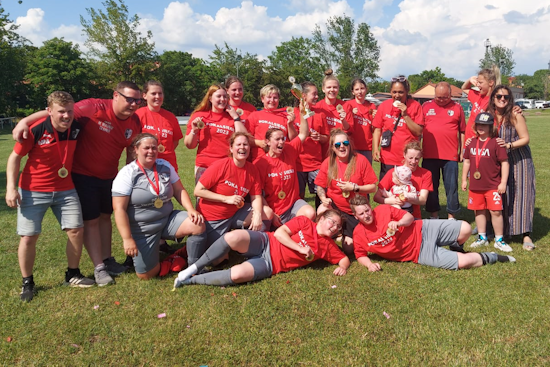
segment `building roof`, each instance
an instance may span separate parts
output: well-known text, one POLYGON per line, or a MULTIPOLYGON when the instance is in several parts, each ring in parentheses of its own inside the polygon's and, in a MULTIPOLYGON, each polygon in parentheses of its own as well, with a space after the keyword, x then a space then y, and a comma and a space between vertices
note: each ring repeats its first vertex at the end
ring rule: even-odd
MULTIPOLYGON (((433 99, 435 94, 435 89, 436 83, 429 83, 421 87, 411 96, 415 99, 433 99)), ((456 98, 461 98, 463 95, 463 91, 459 88, 451 84, 451 98, 455 99, 456 98)))

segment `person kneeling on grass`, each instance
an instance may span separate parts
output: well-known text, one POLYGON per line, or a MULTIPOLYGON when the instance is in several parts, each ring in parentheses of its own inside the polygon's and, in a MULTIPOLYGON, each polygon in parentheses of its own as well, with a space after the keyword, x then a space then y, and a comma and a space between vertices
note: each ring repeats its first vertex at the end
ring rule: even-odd
POLYGON ((237 230, 227 233, 216 241, 204 254, 201 258, 184 270, 180 272, 174 283, 174 287, 190 284, 201 284, 222 286, 259 280, 281 272, 286 272, 304 266, 317 259, 322 259, 339 266, 333 271, 334 275, 341 276, 345 275, 350 265, 349 259, 338 247, 332 239, 341 229, 342 218, 339 212, 331 209, 326 211, 318 216, 315 223, 303 215, 296 217, 280 227, 274 232, 267 233, 247 230, 237 230), (249 259, 228 269, 192 276, 201 272, 204 267, 209 265, 224 257, 231 250, 237 251, 249 259))
POLYGON ((365 197, 357 196, 350 200, 350 205, 360 223, 355 229, 353 235, 355 246, 355 255, 359 263, 373 272, 381 270, 380 264, 372 262, 367 256, 369 252, 376 254, 388 260, 403 262, 410 261, 423 265, 454 270, 478 267, 497 262, 515 262, 515 258, 490 252, 477 253, 475 252, 467 253, 451 251, 441 247, 448 246, 462 250, 462 245, 469 237, 471 233, 471 227, 467 222, 461 221, 437 220, 415 220, 412 214, 388 205, 380 205, 373 210, 365 197))

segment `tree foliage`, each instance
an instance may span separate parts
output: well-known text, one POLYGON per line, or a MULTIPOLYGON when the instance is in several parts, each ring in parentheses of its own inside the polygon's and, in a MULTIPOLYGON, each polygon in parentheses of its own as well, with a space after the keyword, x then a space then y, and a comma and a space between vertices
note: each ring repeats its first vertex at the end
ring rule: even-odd
POLYGON ((337 74, 340 81, 341 91, 345 91, 343 97, 348 97, 352 79, 359 77, 368 82, 377 78, 377 73, 379 69, 380 55, 380 49, 377 42, 366 23, 360 23, 356 28, 354 20, 351 17, 345 16, 335 16, 328 19, 326 25, 326 32, 322 31, 320 26, 317 24, 313 32, 313 45, 314 49, 324 64, 330 65, 337 74))
POLYGON ((86 9, 90 19, 80 18, 84 33, 87 37, 86 45, 89 49, 90 55, 99 59, 104 64, 98 64, 103 66, 102 70, 108 78, 109 87, 112 87, 122 80, 129 80, 140 84, 144 83, 155 68, 156 54, 152 40, 152 32, 150 31, 144 36, 137 30, 141 22, 137 15, 130 16, 127 7, 122 0, 107 0, 103 3, 105 11, 92 8, 86 9))
POLYGON ((32 98, 34 108, 43 108, 45 104, 46 98, 51 92, 58 90, 62 90, 71 94, 76 101, 86 98, 96 93, 97 88, 95 82, 96 79, 92 71, 91 65, 83 58, 78 46, 70 42, 65 41, 61 38, 54 38, 44 42, 43 46, 37 49, 29 60, 27 67, 26 79, 33 88, 32 98))
POLYGON ((500 44, 494 47, 489 47, 488 52, 486 52, 484 58, 480 60, 479 65, 480 69, 491 68, 493 64, 499 66, 501 72, 502 80, 505 80, 505 77, 514 75, 513 71, 515 66, 515 62, 513 58, 513 54, 512 50, 500 44))
POLYGON ((408 76, 408 79, 411 86, 411 93, 415 93, 418 89, 429 83, 436 83, 444 81, 448 82, 452 85, 459 87, 464 83, 456 79, 447 77, 440 67, 436 67, 435 69, 431 70, 425 70, 418 74, 413 74, 408 76))

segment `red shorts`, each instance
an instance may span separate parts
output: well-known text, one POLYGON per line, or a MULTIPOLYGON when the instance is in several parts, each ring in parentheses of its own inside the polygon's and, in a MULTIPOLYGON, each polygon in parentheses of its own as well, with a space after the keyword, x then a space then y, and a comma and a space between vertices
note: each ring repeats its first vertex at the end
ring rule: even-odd
POLYGON ((503 210, 502 198, 498 191, 499 190, 479 191, 471 191, 470 189, 468 196, 468 209, 473 210, 482 210, 487 209, 495 211, 503 210))

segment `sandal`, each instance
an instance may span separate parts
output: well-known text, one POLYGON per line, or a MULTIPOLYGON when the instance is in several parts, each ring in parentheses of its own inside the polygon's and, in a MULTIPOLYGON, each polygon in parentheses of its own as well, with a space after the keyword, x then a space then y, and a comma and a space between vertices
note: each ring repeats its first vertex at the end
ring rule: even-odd
POLYGON ((533 243, 529 242, 524 242, 523 245, 523 249, 527 251, 533 251, 536 247, 533 243))

